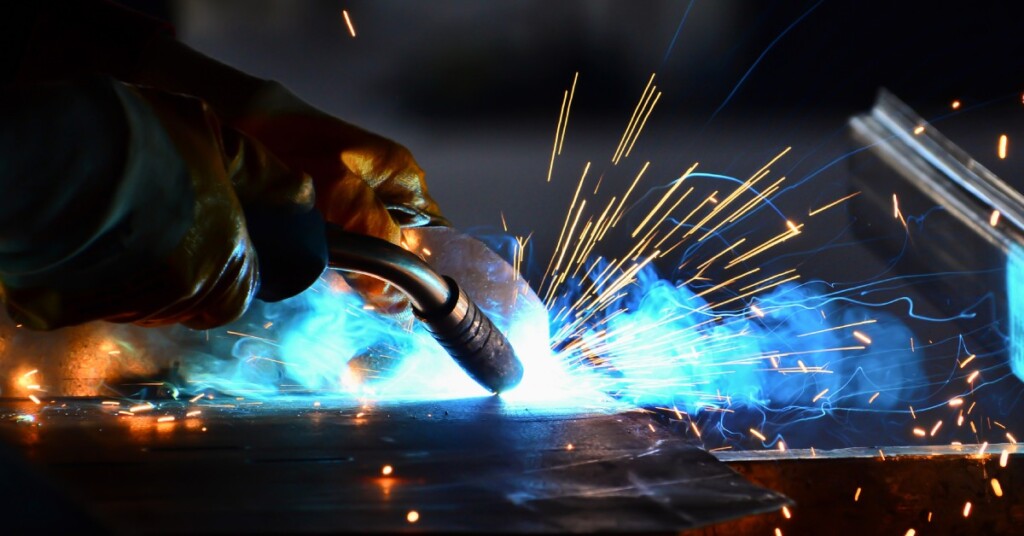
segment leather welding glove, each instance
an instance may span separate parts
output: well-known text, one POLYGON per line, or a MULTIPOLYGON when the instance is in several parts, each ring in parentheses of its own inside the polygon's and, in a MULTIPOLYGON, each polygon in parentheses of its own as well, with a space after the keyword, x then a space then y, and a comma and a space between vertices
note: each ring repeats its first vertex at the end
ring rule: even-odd
MULTIPOLYGON (((197 99, 133 87, 102 77, 86 81, 3 90, 0 132, 0 218, 0 281, 5 305, 14 320, 34 329, 51 329, 99 319, 152 326, 179 322, 194 328, 208 328, 231 321, 244 312, 257 290, 260 277, 256 249, 246 229, 245 203, 258 215, 281 213, 286 224, 322 230, 322 224, 307 225, 314 199, 309 177, 293 175, 251 139, 222 128, 208 108, 197 99)), ((303 281, 291 286, 305 289, 323 270, 324 252, 312 250, 294 261, 303 281)))
MULTIPOLYGON (((318 207, 327 220, 349 231, 379 237, 401 246, 401 227, 449 224, 428 192, 423 171, 406 148, 392 141, 342 121, 307 104, 276 82, 264 82, 240 113, 233 114, 232 125, 264 144, 289 167, 308 173, 313 177, 318 207)), ((347 281, 378 311, 395 316, 401 322, 411 321, 409 303, 401 293, 375 278, 343 272, 347 281)))

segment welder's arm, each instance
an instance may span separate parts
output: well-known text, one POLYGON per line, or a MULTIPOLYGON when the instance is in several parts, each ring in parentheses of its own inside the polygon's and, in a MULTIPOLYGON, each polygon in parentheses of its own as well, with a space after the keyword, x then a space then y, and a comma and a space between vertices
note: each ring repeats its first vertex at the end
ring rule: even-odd
POLYGON ((313 193, 309 177, 293 175, 256 143, 221 126, 200 100, 131 87, 105 77, 87 81, 0 90, 0 192, 0 273, 4 302, 14 320, 33 328, 48 329, 100 319, 146 325, 181 323, 200 329, 226 323, 241 314, 255 295, 260 278, 271 294, 294 294, 316 279, 324 265, 322 221, 313 207, 313 193), (247 222, 279 231, 279 235, 260 233, 260 240, 279 255, 261 264, 254 253, 260 248, 247 232, 247 222))
MULTIPOLYGON (((239 129, 268 147, 290 167, 310 173, 318 182, 318 188, 338 182, 349 176, 365 180, 384 206, 391 208, 397 224, 411 225, 428 221, 444 223, 437 206, 428 193, 421 170, 405 147, 338 119, 303 102, 279 84, 249 75, 204 55, 177 41, 169 25, 104 0, 12 0, 0 22, 0 30, 9 40, 9 46, 0 48, 0 83, 30 84, 79 78, 89 74, 108 75, 122 81, 198 97, 209 104, 223 123, 239 129)), ((320 205, 329 219, 351 205, 334 207, 328 199, 330 195, 321 196, 320 205)), ((366 224, 364 231, 377 231, 397 240, 397 230, 366 224)))
MULTIPOLYGON (((328 220, 351 232, 372 235, 400 244, 400 226, 447 223, 427 190, 422 171, 406 148, 328 115, 301 101, 279 84, 250 76, 193 50, 176 40, 167 26, 100 0, 40 0, 34 3, 22 1, 15 5, 27 6, 31 14, 6 19, 34 18, 33 31, 29 32, 16 76, 19 83, 60 78, 85 71, 109 74, 121 80, 199 97, 210 104, 225 124, 238 129, 266 146, 290 168, 310 174, 315 182, 317 206, 328 220)), ((381 310, 408 310, 400 294, 369 278, 352 276, 353 285, 381 310)))
MULTIPOLYGON (((288 166, 310 174, 314 180, 318 207, 326 219, 348 231, 383 238, 397 244, 401 243, 401 227, 449 224, 428 192, 423 171, 406 148, 392 141, 335 118, 307 104, 276 82, 258 79, 211 59, 175 40, 168 34, 152 40, 137 78, 144 83, 201 97, 208 101, 229 124, 264 144, 288 166)), ((386 312, 409 311, 403 295, 376 279, 355 274, 344 274, 351 284, 379 310, 386 312)))

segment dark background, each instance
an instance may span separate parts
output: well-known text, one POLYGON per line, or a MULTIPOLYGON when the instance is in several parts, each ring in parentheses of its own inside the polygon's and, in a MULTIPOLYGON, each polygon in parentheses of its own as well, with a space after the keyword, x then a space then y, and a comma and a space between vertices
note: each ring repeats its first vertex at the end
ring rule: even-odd
MULTIPOLYGON (((535 232, 536 254, 546 255, 584 162, 593 161, 613 191, 624 189, 644 160, 653 161, 648 180, 664 183, 698 160, 703 170, 748 175, 784 146, 795 147, 782 172, 807 177, 846 151, 845 119, 870 107, 878 87, 888 87, 929 119, 948 113, 951 100, 962 100, 961 116, 973 122, 964 145, 1003 176, 1015 175, 1008 162, 992 162, 997 136, 1020 125, 1024 41, 1021 37, 1022 10, 1013 2, 967 2, 795 1, 749 2, 736 0, 642 1, 361 1, 183 0, 128 4, 175 22, 180 39, 205 53, 254 74, 279 80, 316 106, 408 145, 425 169, 432 191, 458 227, 499 226, 501 210, 515 233, 535 232), (664 94, 630 158, 616 170, 606 165, 651 72, 664 94), (554 184, 544 185, 561 96, 578 70, 580 75, 564 153, 556 165, 554 184), (342 8, 350 12, 358 37, 349 36, 341 14, 342 8)), ((822 184, 790 195, 811 205, 844 177, 824 173, 816 178, 822 184)))

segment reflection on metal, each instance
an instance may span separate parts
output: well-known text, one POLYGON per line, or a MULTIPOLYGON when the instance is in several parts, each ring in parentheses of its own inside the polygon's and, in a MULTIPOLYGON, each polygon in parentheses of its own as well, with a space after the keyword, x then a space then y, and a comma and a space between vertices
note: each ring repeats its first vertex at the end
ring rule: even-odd
MULTIPOLYGON (((44 409, 26 402, 0 401, 0 414, 35 413, 38 424, 0 422, 0 442, 43 465, 52 479, 109 532, 131 533, 231 532, 396 532, 409 528, 408 512, 417 511, 416 529, 425 531, 516 532, 582 532, 605 531, 671 533, 752 514, 776 511, 790 501, 781 495, 752 484, 684 438, 680 431, 646 413, 586 413, 557 417, 543 416, 495 397, 417 404, 360 405, 310 402, 301 408, 220 396, 159 404, 146 414, 129 415, 99 399, 64 399, 44 409), (176 421, 159 422, 170 414, 176 421)), ((15 492, 0 507, 5 526, 46 522, 21 519, 21 509, 35 497, 15 492)))

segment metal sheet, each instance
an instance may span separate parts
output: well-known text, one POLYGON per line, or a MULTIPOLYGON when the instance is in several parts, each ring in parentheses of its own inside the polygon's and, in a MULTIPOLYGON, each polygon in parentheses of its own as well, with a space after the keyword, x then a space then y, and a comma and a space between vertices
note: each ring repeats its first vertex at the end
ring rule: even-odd
MULTIPOLYGON (((370 407, 302 404, 272 405, 233 399, 203 401, 202 415, 185 417, 196 406, 183 402, 166 403, 136 416, 117 416, 118 407, 102 407, 99 400, 57 400, 44 409, 27 402, 2 402, 1 411, 8 417, 0 428, 0 438, 38 466, 108 528, 130 533, 202 531, 206 532, 385 531, 408 530, 453 531, 575 531, 675 532, 745 515, 776 510, 788 499, 746 481, 728 467, 644 413, 565 415, 538 413, 524 407, 509 407, 496 398, 370 407), (16 415, 36 414, 36 423, 16 422, 16 415), (413 524, 406 517, 414 509, 420 516, 413 524), (385 464, 394 467, 391 476, 381 474, 385 464), (174 422, 157 422, 160 416, 175 416, 174 422)), ((23 506, 17 495, 7 497, 5 517, 17 518, 23 506)))

